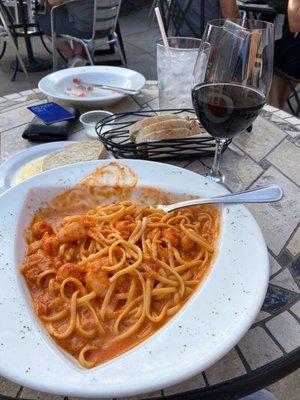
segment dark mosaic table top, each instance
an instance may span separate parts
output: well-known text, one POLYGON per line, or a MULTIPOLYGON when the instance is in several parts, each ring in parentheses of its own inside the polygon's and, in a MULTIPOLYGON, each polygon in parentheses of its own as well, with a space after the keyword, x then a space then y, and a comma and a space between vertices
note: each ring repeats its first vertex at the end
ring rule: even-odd
MULTIPOLYGON (((236 170, 243 182, 243 188, 250 188, 262 184, 276 183, 282 187, 285 194, 280 202, 269 204, 254 204, 248 206, 261 227, 268 246, 271 270, 269 288, 262 308, 251 328, 238 344, 221 360, 207 370, 191 379, 173 387, 165 388, 154 393, 149 393, 148 397, 173 394, 216 384, 248 373, 286 355, 300 346, 300 253, 300 188, 300 120, 283 111, 267 105, 255 122, 251 133, 245 133, 235 139, 223 156, 222 167, 236 170)), ((0 97, 0 128, 1 162, 25 148, 33 145, 22 139, 22 133, 26 124, 31 121, 32 115, 26 108, 26 106, 40 103, 46 97, 35 89, 0 97)), ((140 96, 126 98, 121 102, 106 108, 112 112, 135 111, 140 109, 149 110, 158 109, 158 92, 156 82, 149 81, 140 96)), ((62 399, 62 397, 45 394, 20 386, 0 377, 0 394, 19 398, 62 399)), ((201 174, 205 173, 212 163, 211 158, 200 160, 175 162, 173 163, 201 174)), ((74 140, 82 140, 86 138, 79 124, 70 138, 74 140)), ((145 395, 132 397, 131 399, 145 398, 145 395)))

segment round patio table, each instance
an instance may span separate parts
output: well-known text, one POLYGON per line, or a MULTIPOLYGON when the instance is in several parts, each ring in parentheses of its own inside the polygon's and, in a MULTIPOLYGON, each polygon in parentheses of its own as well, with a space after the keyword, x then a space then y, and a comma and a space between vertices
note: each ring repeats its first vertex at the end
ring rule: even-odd
MULTIPOLYGON (((300 309, 300 257, 299 253, 300 247, 300 187, 300 120, 283 111, 267 105, 254 123, 252 132, 246 132, 236 138, 224 154, 222 162, 224 168, 234 169, 242 179, 244 189, 263 184, 277 183, 284 189, 284 197, 280 202, 268 204, 253 204, 248 206, 260 225, 268 246, 271 267, 269 288, 262 309, 250 329, 238 344, 222 359, 214 365, 193 378, 174 386, 146 395, 135 396, 129 399, 158 398, 164 396, 173 399, 214 399, 218 400, 235 399, 269 385, 293 371, 300 365, 300 331, 299 327, 300 309)), ((35 89, 0 97, 0 120, 1 162, 33 144, 22 139, 22 133, 27 123, 31 121, 32 115, 25 107, 46 101, 45 95, 35 89)), ((112 112, 117 112, 158 109, 158 89, 155 81, 148 81, 141 95, 133 97, 126 97, 121 102, 106 108, 112 112)), ((0 376, 0 399, 15 398, 58 400, 65 398, 37 392, 10 382, 0 376)), ((212 162, 212 158, 175 162, 174 164, 201 174, 205 173, 212 162)), ((69 140, 87 140, 81 126, 77 125, 69 140)))

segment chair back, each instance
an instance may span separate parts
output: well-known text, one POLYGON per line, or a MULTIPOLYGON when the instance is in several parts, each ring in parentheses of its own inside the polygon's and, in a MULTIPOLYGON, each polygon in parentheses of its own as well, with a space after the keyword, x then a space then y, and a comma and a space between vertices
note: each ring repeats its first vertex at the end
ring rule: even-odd
POLYGON ((1 25, 6 29, 4 30, 8 30, 10 27, 13 28, 14 21, 12 16, 9 10, 5 5, 4 1, 0 0, 0 25, 1 25))
POLYGON ((97 39, 106 37, 112 35, 115 31, 121 5, 121 0, 95 0, 93 32, 93 38, 97 39))
POLYGON ((201 37, 205 27, 204 20, 205 22, 205 10, 206 0, 201 0, 199 4, 200 17, 199 20, 199 28, 195 30, 193 26, 191 25, 187 14, 190 10, 191 5, 192 7, 193 0, 186 0, 184 3, 179 0, 164 0, 159 4, 161 4, 162 10, 161 10, 164 23, 167 34, 171 36, 182 36, 181 31, 184 26, 190 32, 188 36, 199 37, 199 32, 201 37), (169 32, 170 28, 172 28, 172 33, 169 32))

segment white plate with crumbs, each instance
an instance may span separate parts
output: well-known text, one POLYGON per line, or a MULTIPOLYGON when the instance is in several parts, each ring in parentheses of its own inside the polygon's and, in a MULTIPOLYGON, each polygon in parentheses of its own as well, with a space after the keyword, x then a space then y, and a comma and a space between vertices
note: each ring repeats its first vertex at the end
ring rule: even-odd
MULTIPOLYGON (((266 245, 259 227, 249 211, 242 205, 228 205, 221 209, 220 231, 214 261, 204 279, 184 306, 155 333, 130 350, 91 369, 83 369, 50 338, 34 313, 25 281, 19 270, 24 258, 25 247, 24 230, 28 225, 34 212, 59 193, 75 186, 80 180, 99 168, 112 168, 117 165, 122 172, 122 180, 116 179, 119 188, 128 183, 126 171, 133 171, 137 179, 136 190, 142 186, 150 186, 179 195, 213 196, 224 193, 224 189, 193 172, 171 165, 138 160, 126 160, 110 161, 100 160, 70 165, 42 173, 0 194, 0 235, 1 239, 0 262, 3 272, 0 282, 0 318, 2 322, 0 333, 0 375, 34 390, 66 396, 96 398, 114 398, 151 392, 179 383, 203 371, 218 361, 237 344, 256 318, 265 297, 269 278, 269 265, 266 245)), ((106 179, 117 176, 112 174, 102 175, 106 179)), ((96 181, 86 179, 88 185, 96 181)))
POLYGON ((116 91, 92 87, 92 84, 104 84, 137 91, 141 90, 145 84, 145 79, 143 75, 133 70, 125 68, 109 66, 89 66, 85 67, 70 68, 54 72, 41 79, 38 86, 43 93, 52 98, 66 103, 75 105, 88 106, 94 105, 98 107, 106 105, 111 105, 123 99, 126 95, 116 91), (76 78, 87 84, 92 90, 78 90, 78 86, 75 85, 73 81, 76 78))

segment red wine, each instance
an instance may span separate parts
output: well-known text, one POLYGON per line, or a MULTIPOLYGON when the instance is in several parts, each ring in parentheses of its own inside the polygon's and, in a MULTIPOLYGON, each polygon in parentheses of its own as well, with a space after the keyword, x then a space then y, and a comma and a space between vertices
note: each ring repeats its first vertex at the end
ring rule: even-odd
POLYGON ((230 83, 211 83, 196 85, 192 91, 193 106, 198 117, 204 127, 212 136, 220 138, 231 138, 235 135, 247 129, 257 117, 265 102, 265 97, 260 93, 252 88, 230 83))

